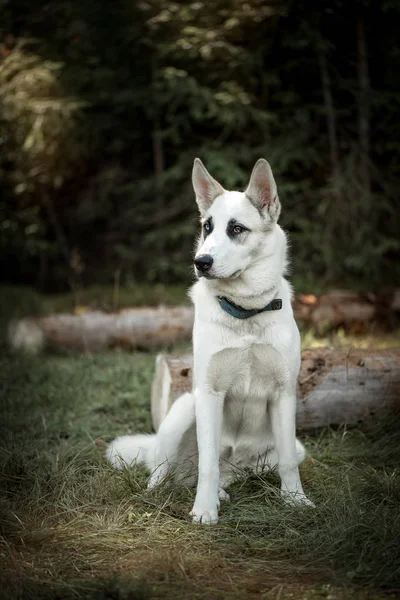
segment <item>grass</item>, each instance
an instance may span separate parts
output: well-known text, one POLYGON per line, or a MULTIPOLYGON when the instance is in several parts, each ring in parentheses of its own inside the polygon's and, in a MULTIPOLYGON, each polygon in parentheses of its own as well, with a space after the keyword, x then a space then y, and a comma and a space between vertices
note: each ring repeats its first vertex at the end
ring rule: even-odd
POLYGON ((0 596, 9 598, 92 599, 191 598, 341 600, 397 597, 400 592, 400 558, 398 548, 400 536, 400 435, 394 424, 379 424, 372 430, 327 429, 305 440, 311 456, 302 467, 303 485, 318 507, 314 510, 294 509, 280 504, 275 473, 257 477, 246 472, 230 489, 232 503, 222 503, 220 523, 214 527, 192 526, 188 514, 194 499, 193 489, 169 489, 163 486, 153 491, 146 491, 146 474, 139 468, 116 473, 104 462, 104 442, 121 433, 150 431, 149 390, 154 364, 154 354, 112 352, 103 354, 32 357, 0 355, 1 454, 1 481, 0 596))

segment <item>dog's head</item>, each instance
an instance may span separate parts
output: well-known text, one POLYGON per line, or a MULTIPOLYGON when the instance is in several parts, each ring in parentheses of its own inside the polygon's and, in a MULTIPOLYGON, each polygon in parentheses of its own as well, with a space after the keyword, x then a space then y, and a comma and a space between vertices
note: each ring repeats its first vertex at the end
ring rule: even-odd
POLYGON ((202 230, 198 243, 194 261, 197 275, 215 279, 233 279, 239 277, 248 266, 255 261, 265 248, 266 237, 271 235, 280 214, 280 205, 275 181, 269 163, 263 159, 259 159, 253 169, 248 187, 244 192, 226 191, 208 172, 200 159, 196 158, 194 162, 192 180, 201 217, 202 230))

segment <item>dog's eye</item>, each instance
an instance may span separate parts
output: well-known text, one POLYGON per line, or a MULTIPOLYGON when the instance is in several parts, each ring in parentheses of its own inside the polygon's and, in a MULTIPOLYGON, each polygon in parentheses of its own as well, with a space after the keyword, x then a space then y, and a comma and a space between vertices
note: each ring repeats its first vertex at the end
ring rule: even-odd
POLYGON ((239 234, 243 232, 244 230, 245 229, 241 226, 237 225, 233 227, 233 231, 235 234, 239 234))
POLYGON ((203 226, 204 230, 206 233, 210 233, 211 229, 211 227, 210 222, 207 221, 203 226))

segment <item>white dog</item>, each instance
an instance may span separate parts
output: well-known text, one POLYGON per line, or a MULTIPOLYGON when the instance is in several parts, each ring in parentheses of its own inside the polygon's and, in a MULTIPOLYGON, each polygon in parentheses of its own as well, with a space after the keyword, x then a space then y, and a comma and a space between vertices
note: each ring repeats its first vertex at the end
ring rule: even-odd
POLYGON ((194 358, 193 391, 178 398, 155 435, 123 436, 116 439, 107 449, 107 457, 116 468, 138 462, 144 463, 151 472, 149 487, 153 487, 169 474, 178 482, 193 485, 198 470, 197 494, 191 514, 195 523, 217 523, 220 500, 229 500, 226 488, 240 470, 277 467, 281 480, 281 494, 285 501, 313 505, 303 492, 298 466, 305 457, 305 449, 295 436, 296 382, 300 365, 300 340, 291 305, 291 287, 284 277, 287 264, 285 234, 277 223, 281 208, 272 171, 267 161, 260 159, 254 167, 246 192, 227 191, 211 177, 200 160, 195 159, 193 171, 193 184, 201 217, 202 229, 194 261, 198 280, 190 292, 196 310, 193 336, 194 358))

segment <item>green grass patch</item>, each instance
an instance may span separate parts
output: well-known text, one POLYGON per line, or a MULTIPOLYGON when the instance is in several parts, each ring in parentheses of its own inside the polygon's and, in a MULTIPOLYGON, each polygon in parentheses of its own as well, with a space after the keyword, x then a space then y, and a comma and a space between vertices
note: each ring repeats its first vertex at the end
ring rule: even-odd
POLYGON ((194 489, 146 489, 146 475, 140 467, 115 473, 104 461, 104 442, 118 434, 150 431, 149 390, 154 364, 154 354, 112 352, 103 354, 32 357, 0 356, 1 448, 0 452, 1 490, 1 590, 7 598, 84 598, 97 599, 182 598, 243 598, 337 600, 397 597, 400 590, 400 522, 399 433, 394 424, 377 424, 373 430, 326 430, 305 440, 311 456, 301 468, 304 487, 317 506, 315 510, 291 508, 280 503, 277 477, 273 472, 260 477, 246 472, 230 489, 232 502, 222 504, 220 524, 211 528, 192 525, 188 514, 194 499, 194 489))

